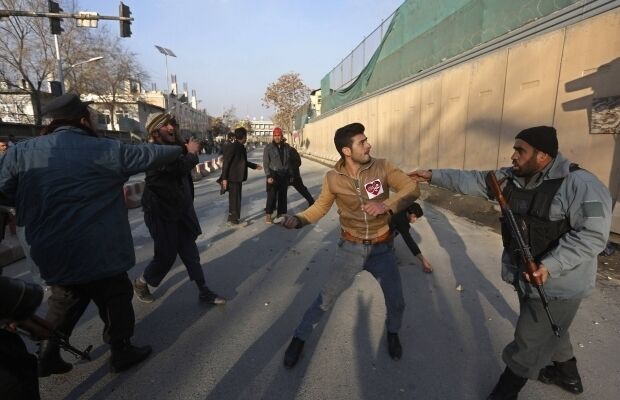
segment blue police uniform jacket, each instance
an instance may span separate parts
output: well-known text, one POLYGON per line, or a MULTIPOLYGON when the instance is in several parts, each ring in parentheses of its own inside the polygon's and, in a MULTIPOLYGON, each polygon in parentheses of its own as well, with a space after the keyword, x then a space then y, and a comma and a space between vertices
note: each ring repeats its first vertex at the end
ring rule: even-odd
POLYGON ((50 285, 65 285, 86 283, 116 275, 130 269, 135 263, 134 247, 123 194, 123 186, 129 176, 173 161, 181 154, 181 148, 174 146, 159 146, 148 144, 132 145, 109 139, 96 137, 76 127, 64 126, 47 135, 20 142, 9 149, 0 162, 0 203, 17 206, 17 224, 25 227, 26 238, 31 248, 31 256, 40 269, 42 278, 50 285))

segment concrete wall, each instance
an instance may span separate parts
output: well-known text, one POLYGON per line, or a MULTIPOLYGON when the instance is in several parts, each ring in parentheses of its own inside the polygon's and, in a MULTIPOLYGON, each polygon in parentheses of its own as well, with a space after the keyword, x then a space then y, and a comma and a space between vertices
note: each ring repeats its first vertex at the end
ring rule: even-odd
MULTIPOLYGON (((375 156, 389 158, 406 170, 417 168, 439 168, 490 169, 509 165, 515 135, 522 129, 537 125, 554 125, 558 131, 560 151, 569 158, 595 174, 609 187, 613 198, 617 201, 620 194, 620 134, 590 134, 593 97, 620 96, 620 11, 614 10, 571 26, 536 37, 368 99, 306 125, 304 135, 310 153, 334 160, 338 158, 333 142, 333 134, 338 127, 356 121, 364 124, 375 156)), ((613 230, 620 233, 620 206, 616 206, 613 230)))

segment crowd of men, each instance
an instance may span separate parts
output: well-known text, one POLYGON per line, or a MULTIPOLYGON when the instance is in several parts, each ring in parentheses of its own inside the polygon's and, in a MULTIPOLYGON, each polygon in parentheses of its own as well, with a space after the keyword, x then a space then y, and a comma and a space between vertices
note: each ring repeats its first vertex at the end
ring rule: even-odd
MULTIPOLYGON (((7 278, 0 278, 0 357, 0 392, 5 399, 39 399, 38 377, 65 373, 73 368, 58 353, 90 302, 95 302, 104 325, 103 340, 110 345, 110 365, 113 372, 123 371, 145 360, 152 351, 150 345, 135 346, 131 341, 135 323, 132 299, 134 292, 142 302, 154 301, 149 287, 157 288, 179 255, 197 288, 200 301, 220 305, 226 301, 208 288, 195 241, 201 230, 193 204, 193 186, 189 172, 198 162, 199 144, 193 140, 184 141, 177 135, 175 118, 167 112, 151 115, 147 122, 149 144, 129 145, 97 136, 88 103, 69 93, 50 102, 44 111, 51 119, 40 137, 14 144, 3 154, 0 163, 0 203, 17 208, 17 225, 24 228, 26 244, 44 282, 51 287, 45 324, 48 334, 30 332, 41 340, 37 359, 31 356, 14 332, 17 327, 24 327, 44 297, 38 286, 7 278), (142 200, 145 222, 154 241, 154 256, 142 275, 132 283, 126 272, 135 265, 134 247, 121 188, 129 176, 146 171, 146 188, 142 200)), ((422 216, 422 209, 414 202, 420 195, 419 182, 427 182, 462 193, 497 199, 489 184, 489 171, 419 170, 407 174, 388 160, 373 157, 364 126, 356 122, 337 129, 333 141, 341 159, 326 173, 316 202, 303 183, 299 170, 301 157, 285 140, 280 127, 273 130, 273 141, 264 148, 262 165, 248 161, 245 146, 247 132, 243 127, 234 131, 234 139, 223 151, 224 163, 219 183, 229 194, 228 224, 241 226, 241 189, 249 168, 265 171, 266 187, 265 221, 272 224, 274 210, 283 228, 298 229, 317 222, 337 204, 341 234, 326 282, 299 322, 282 361, 287 369, 296 366, 307 340, 322 318, 362 270, 371 273, 382 289, 386 307, 386 345, 389 356, 398 361, 405 354, 398 334, 406 311, 402 284, 394 250, 394 237, 398 231, 428 274, 433 268, 409 236, 409 224, 422 216), (296 215, 288 215, 287 187, 294 186, 308 202, 309 207, 296 215)), ((555 128, 542 126, 521 130, 515 138, 512 166, 490 172, 502 185, 501 194, 526 238, 534 264, 533 270, 516 251, 523 244, 503 220, 502 278, 516 289, 520 307, 514 338, 502 352, 506 366, 487 400, 514 400, 529 379, 554 384, 576 395, 584 391, 568 331, 583 299, 594 290, 598 254, 605 248, 611 224, 611 198, 606 187, 592 174, 567 160, 559 151, 555 128), (545 320, 551 314, 560 329, 553 332, 545 320), (534 289, 544 285, 549 301, 534 289)))
POLYGON ((248 179, 248 168, 259 170, 264 170, 266 178, 266 188, 267 196, 265 210, 265 220, 267 224, 273 224, 273 212, 277 210, 276 218, 280 218, 287 213, 287 191, 289 186, 293 186, 306 200, 310 207, 314 202, 314 198, 304 184, 300 172, 301 158, 296 149, 287 143, 281 128, 277 127, 273 130, 272 142, 266 145, 263 152, 263 165, 258 164, 248 161, 245 145, 247 138, 247 130, 243 127, 238 127, 230 136, 228 143, 223 146, 222 153, 222 172, 218 182, 221 186, 221 193, 228 191, 229 199, 228 225, 232 227, 243 227, 247 224, 241 220, 241 203, 242 183, 248 179))

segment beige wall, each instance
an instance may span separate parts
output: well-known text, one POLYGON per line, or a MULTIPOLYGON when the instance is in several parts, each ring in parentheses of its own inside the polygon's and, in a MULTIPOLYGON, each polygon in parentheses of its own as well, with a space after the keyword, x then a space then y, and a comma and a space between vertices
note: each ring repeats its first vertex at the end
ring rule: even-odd
MULTIPOLYGON (((375 156, 388 158, 406 170, 418 167, 439 168, 489 169, 508 165, 515 134, 523 128, 542 124, 555 126, 558 131, 561 152, 598 176, 610 189, 615 199, 620 193, 620 134, 589 134, 592 97, 620 96, 620 11, 615 10, 573 25, 497 51, 399 88, 373 97, 305 126, 304 135, 309 141, 309 152, 334 160, 338 158, 333 142, 334 130, 348 123, 358 121, 364 124, 375 156)), ((620 231, 620 206, 615 208, 614 231, 620 231)))

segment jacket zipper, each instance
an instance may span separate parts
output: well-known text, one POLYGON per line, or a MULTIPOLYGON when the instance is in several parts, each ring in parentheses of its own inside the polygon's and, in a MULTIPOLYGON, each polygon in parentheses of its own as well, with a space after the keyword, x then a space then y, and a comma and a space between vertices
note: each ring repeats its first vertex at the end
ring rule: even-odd
MULTIPOLYGON (((363 197, 361 194, 361 187, 366 185, 365 184, 365 183, 361 181, 361 174, 362 170, 361 169, 358 173, 357 178, 358 185, 356 187, 360 201, 360 205, 363 207, 364 204, 363 197)), ((367 215, 365 211, 362 211, 364 216, 365 228, 365 234, 364 239, 368 240, 368 235, 369 227, 368 222, 367 215)))

